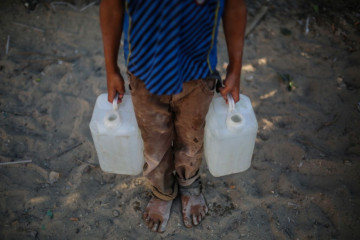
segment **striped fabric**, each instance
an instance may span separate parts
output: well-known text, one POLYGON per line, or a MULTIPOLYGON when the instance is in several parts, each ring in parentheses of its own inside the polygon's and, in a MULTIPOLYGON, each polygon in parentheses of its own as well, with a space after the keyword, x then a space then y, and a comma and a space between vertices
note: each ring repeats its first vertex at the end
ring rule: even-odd
POLYGON ((182 83, 187 81, 204 78, 211 74, 215 69, 217 61, 216 48, 217 29, 223 10, 224 0, 139 0, 127 0, 125 4, 126 10, 124 21, 124 49, 125 59, 129 71, 134 75, 144 81, 146 88, 152 93, 160 95, 165 94, 176 94, 182 92, 182 83))

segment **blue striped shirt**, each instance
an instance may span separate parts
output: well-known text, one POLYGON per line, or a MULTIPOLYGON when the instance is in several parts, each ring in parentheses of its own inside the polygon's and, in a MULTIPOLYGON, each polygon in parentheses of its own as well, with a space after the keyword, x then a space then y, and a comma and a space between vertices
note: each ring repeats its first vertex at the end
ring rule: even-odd
POLYGON ((217 34, 219 22, 223 11, 224 4, 224 0, 130 0, 125 1, 124 34, 124 47, 125 61, 130 72, 144 82, 147 89, 152 93, 160 95, 165 94, 176 94, 181 92, 183 82, 207 77, 214 71, 217 63, 216 44, 217 34))

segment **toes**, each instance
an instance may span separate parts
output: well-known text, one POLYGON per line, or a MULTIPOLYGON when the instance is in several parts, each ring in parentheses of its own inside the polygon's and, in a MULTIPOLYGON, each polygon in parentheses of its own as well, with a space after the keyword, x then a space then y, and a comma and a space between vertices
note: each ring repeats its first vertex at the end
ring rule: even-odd
POLYGON ((200 216, 203 218, 201 219, 205 218, 205 214, 206 216, 205 211, 200 211, 200 216))
POLYGON ((146 220, 148 216, 148 212, 144 212, 143 215, 143 219, 146 220))
POLYGON ((192 217, 193 223, 195 226, 199 224, 198 220, 196 215, 193 215, 192 217))
POLYGON ((163 233, 161 232, 165 232, 167 224, 167 221, 163 221, 160 225, 158 229, 158 232, 163 233))
POLYGON ((153 232, 157 232, 158 226, 159 225, 158 222, 156 222, 151 229, 153 232))
POLYGON ((184 220, 184 224, 187 228, 191 228, 192 226, 192 225, 189 218, 188 217, 184 217, 183 220, 184 220))
POLYGON ((145 219, 145 222, 148 223, 149 223, 150 219, 150 218, 149 214, 145 219))
POLYGON ((208 212, 208 208, 206 204, 204 207, 204 211, 206 215, 208 212))
POLYGON ((198 215, 198 222, 199 224, 202 220, 202 216, 200 215, 198 215))
POLYGON ((151 230, 152 228, 154 224, 154 223, 151 219, 148 223, 148 226, 151 230))

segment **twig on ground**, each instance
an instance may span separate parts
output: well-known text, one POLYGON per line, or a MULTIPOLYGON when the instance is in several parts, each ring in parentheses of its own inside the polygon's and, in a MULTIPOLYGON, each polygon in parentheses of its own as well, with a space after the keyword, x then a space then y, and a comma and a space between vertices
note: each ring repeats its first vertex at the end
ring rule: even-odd
POLYGON ((246 29, 245 34, 245 36, 246 38, 248 34, 253 31, 253 30, 257 25, 263 17, 264 17, 268 10, 268 7, 264 6, 262 6, 258 13, 255 16, 250 22, 247 26, 246 29))
POLYGON ((38 52, 17 52, 15 53, 12 54, 16 56, 21 56, 30 57, 33 59, 22 59, 20 60, 25 60, 30 63, 34 64, 38 64, 49 65, 60 61, 65 62, 72 63, 81 57, 83 55, 78 54, 69 56, 54 56, 50 54, 38 52))
POLYGON ((51 2, 50 5, 54 12, 56 12, 56 7, 54 6, 59 5, 65 5, 73 9, 74 10, 78 11, 78 8, 74 5, 67 2, 58 1, 56 2, 51 2))
POLYGON ((82 161, 78 159, 76 161, 83 164, 89 165, 90 167, 97 168, 100 166, 98 165, 97 165, 90 163, 86 161, 82 161))
POLYGON ((306 36, 309 32, 309 26, 310 16, 307 16, 305 28, 305 34, 306 36))
POLYGON ((10 44, 10 34, 9 36, 8 34, 7 39, 5 50, 6 55, 8 55, 10 44))
POLYGON ((338 121, 339 117, 338 115, 334 115, 332 120, 328 122, 325 122, 321 123, 321 124, 316 130, 316 132, 318 132, 324 128, 330 126, 334 124, 338 121))
POLYGON ((13 24, 24 27, 29 28, 36 31, 40 32, 44 32, 44 30, 43 29, 31 26, 21 23, 17 22, 13 22, 13 24))
POLYGON ((77 55, 69 56, 59 57, 56 59, 61 60, 67 62, 74 62, 72 61, 76 60, 82 56, 78 54, 77 55))
POLYGON ((9 111, 2 109, 0 109, 0 112, 7 114, 9 114, 17 116, 27 116, 30 114, 26 113, 21 113, 9 111))
POLYGON ((87 5, 80 9, 80 12, 82 12, 86 10, 88 8, 96 4, 97 2, 98 1, 93 1, 93 2, 87 5))
POLYGON ((81 145, 83 144, 83 142, 79 142, 81 143, 78 143, 75 145, 57 154, 56 157, 59 157, 75 149, 81 145))
POLYGON ((296 137, 295 140, 296 141, 304 145, 309 146, 313 148, 318 150, 319 151, 328 156, 337 156, 337 154, 336 153, 332 153, 326 150, 325 149, 324 147, 316 145, 310 141, 306 139, 304 139, 300 137, 296 137))
MULTIPOLYGON (((32 169, 33 170, 43 178, 46 180, 48 180, 49 174, 49 172, 45 169, 32 162, 30 162, 24 166, 28 169, 32 169)), ((6 167, 13 168, 23 168, 23 166, 20 166, 16 164, 11 164, 6 167)))
POLYGON ((17 164, 26 163, 30 163, 33 161, 31 160, 20 160, 18 161, 6 162, 2 162, 1 161, 0 166, 8 165, 17 164))
POLYGON ((50 3, 50 7, 54 13, 55 11, 56 13, 56 7, 54 6, 59 5, 65 5, 71 8, 76 11, 82 12, 89 8, 90 7, 96 4, 97 2, 98 1, 94 1, 85 6, 81 8, 79 8, 72 4, 67 2, 59 1, 55 1, 57 2, 52 2, 50 3))

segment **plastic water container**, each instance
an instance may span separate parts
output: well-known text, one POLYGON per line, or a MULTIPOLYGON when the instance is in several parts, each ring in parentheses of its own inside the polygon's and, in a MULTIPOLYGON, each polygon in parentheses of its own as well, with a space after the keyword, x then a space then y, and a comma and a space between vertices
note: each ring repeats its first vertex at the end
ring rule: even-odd
POLYGON ((204 142, 204 152, 206 161, 210 172, 213 176, 217 177, 240 172, 247 170, 250 166, 255 143, 258 126, 257 122, 250 100, 247 96, 241 94, 239 102, 235 104, 231 95, 229 93, 228 98, 228 106, 222 97, 215 97, 212 101, 206 119, 204 142))
POLYGON ((107 101, 107 94, 102 94, 97 98, 90 124, 90 129, 98 157, 101 169, 106 172, 113 173, 131 175, 136 175, 142 172, 144 162, 143 151, 143 144, 138 127, 131 98, 129 95, 124 95, 121 103, 117 107, 117 96, 114 100, 112 104, 107 101))

